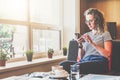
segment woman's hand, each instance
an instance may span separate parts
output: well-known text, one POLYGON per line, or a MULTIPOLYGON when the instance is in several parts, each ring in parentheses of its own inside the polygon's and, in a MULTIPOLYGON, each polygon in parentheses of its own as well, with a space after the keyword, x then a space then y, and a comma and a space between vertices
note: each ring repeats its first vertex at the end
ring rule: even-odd
POLYGON ((77 42, 80 44, 85 41, 84 40, 82 37, 81 35, 81 37, 77 39, 77 42))
POLYGON ((88 34, 84 34, 82 37, 83 39, 91 44, 93 43, 92 39, 91 38, 88 34))
POLYGON ((89 42, 91 45, 93 42, 90 36, 86 33, 86 34, 83 35, 76 41, 80 44, 85 41, 89 42))

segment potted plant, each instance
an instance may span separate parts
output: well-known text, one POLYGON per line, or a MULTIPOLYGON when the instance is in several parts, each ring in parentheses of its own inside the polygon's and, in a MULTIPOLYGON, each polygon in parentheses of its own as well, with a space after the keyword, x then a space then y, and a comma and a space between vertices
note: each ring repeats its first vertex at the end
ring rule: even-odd
POLYGON ((24 53, 26 53, 27 61, 30 62, 32 61, 33 53, 33 51, 29 49, 24 53))
POLYGON ((54 51, 52 48, 49 48, 48 51, 48 58, 52 58, 54 51))
POLYGON ((3 51, 0 51, 0 66, 5 66, 6 64, 6 60, 10 59, 9 58, 8 55, 9 54, 3 51))
POLYGON ((63 48, 63 55, 66 56, 67 54, 67 47, 63 47, 62 50, 63 48))

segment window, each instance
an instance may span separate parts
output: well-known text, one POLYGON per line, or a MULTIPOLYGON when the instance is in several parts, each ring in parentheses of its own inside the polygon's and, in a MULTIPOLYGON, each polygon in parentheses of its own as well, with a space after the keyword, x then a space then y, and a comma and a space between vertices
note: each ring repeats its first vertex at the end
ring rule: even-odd
POLYGON ((60 17, 59 19, 60 15, 60 0, 30 0, 30 12, 31 16, 30 14, 31 20, 31 22, 43 23, 50 24, 59 25, 60 21, 59 23, 60 19, 59 21, 60 17))
POLYGON ((26 13, 27 9, 27 0, 0 0, 0 19, 4 19, 15 20, 26 21, 27 19, 27 11, 26 13))
POLYGON ((23 55, 25 50, 27 50, 28 46, 28 37, 27 39, 28 35, 28 30, 26 26, 15 25, 5 24, 0 24, 0 47, 4 49, 3 50, 7 51, 6 52, 10 53, 12 59, 13 56, 18 57, 24 56, 23 55))
POLYGON ((48 48, 52 48, 56 50, 60 50, 60 36, 57 35, 60 35, 60 31, 50 30, 43 30, 33 29, 33 50, 37 52, 44 52, 48 50, 48 48))
MULTIPOLYGON (((49 47, 54 49, 55 50, 59 51, 61 47, 61 29, 60 25, 61 21, 60 15, 61 11, 60 4, 61 6, 61 1, 59 0, 0 0, 0 27, 7 26, 11 29, 13 28, 14 34, 13 33, 12 47, 13 53, 11 53, 12 57, 20 57, 24 56, 24 52, 29 48, 31 48, 37 53, 46 52, 49 47)), ((2 32, 1 29, 0 32, 2 32)))
POLYGON ((14 34, 13 45, 14 49, 15 57, 19 57, 24 56, 24 52, 28 49, 28 28, 25 26, 15 25, 15 30, 14 34))

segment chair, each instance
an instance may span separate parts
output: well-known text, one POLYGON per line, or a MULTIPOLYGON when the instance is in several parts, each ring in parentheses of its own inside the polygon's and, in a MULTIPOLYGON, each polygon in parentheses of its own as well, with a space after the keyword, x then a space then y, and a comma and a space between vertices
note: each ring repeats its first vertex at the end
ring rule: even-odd
MULTIPOLYGON (((98 73, 108 72, 108 68, 106 63, 104 67, 103 65, 101 68, 101 64, 102 65, 105 63, 98 61, 89 61, 91 62, 82 63, 80 66, 80 70, 81 68, 80 72, 83 74, 96 73, 98 73), (98 67, 96 67, 97 65, 98 67), (98 65, 99 65, 100 66, 98 66, 98 65), (101 69, 103 70, 100 70, 101 69), (103 71, 104 72, 102 72, 102 71, 103 71)), ((78 51, 78 47, 79 49, 77 41, 73 39, 73 41, 72 39, 69 43, 68 56, 68 60, 73 61, 77 61, 78 51)))
POLYGON ((120 40, 113 40, 112 43, 113 45, 111 59, 111 71, 115 73, 116 73, 120 72, 120 40))
POLYGON ((106 74, 113 75, 120 75, 120 40, 112 40, 112 51, 111 58, 109 62, 110 63, 109 66, 110 69, 108 73, 106 74))
POLYGON ((75 61, 77 60, 78 52, 78 42, 77 41, 73 39, 73 41, 72 39, 69 43, 68 56, 68 60, 75 61))
MULTIPOLYGON (((120 73, 120 40, 112 40, 112 47, 113 45, 112 49, 111 58, 109 62, 111 64, 107 65, 111 68, 110 69, 108 73, 112 73, 111 72, 113 73, 111 74, 120 73)), ((76 61, 77 59, 78 49, 78 45, 77 41, 73 39, 73 41, 72 39, 69 43, 69 49, 68 56, 68 60, 76 61)), ((90 67, 87 63, 86 66, 86 67, 90 67)), ((86 69, 85 74, 87 71, 86 69)), ((94 63, 93 65, 95 66, 94 63)), ((89 64, 91 64, 90 62, 89 64)), ((105 72, 105 74, 106 74, 106 73, 105 72)))

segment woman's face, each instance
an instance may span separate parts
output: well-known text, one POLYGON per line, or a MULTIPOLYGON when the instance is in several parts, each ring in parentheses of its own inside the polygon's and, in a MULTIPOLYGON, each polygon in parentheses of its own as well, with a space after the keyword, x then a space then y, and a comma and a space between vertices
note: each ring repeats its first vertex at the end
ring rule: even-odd
POLYGON ((86 21, 85 21, 90 30, 94 30, 96 28, 95 25, 95 20, 93 15, 90 14, 86 15, 85 19, 86 17, 86 21))

